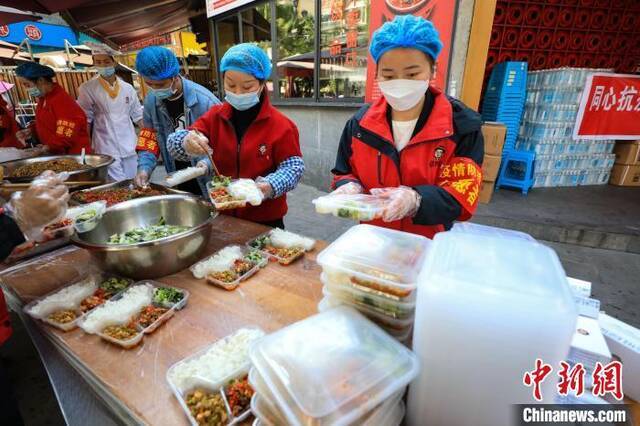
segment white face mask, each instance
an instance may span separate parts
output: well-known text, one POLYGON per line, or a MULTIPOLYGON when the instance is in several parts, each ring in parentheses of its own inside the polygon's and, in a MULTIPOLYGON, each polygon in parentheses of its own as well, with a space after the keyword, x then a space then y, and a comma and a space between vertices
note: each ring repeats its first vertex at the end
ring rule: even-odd
POLYGON ((380 89, 388 103, 394 110, 401 111, 406 111, 416 106, 424 96, 429 86, 429 81, 423 80, 393 79, 395 80, 379 81, 378 84, 380 89))

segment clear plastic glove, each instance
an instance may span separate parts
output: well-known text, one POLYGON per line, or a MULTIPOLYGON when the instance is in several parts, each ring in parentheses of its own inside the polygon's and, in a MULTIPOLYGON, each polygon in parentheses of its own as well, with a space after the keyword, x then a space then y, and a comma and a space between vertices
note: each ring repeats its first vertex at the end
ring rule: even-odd
POLYGON ((358 194, 363 193, 364 189, 361 185, 355 182, 350 182, 342 185, 328 195, 352 194, 358 194))
POLYGON ((254 181, 256 182, 256 186, 259 188, 263 195, 263 199, 270 199, 274 196, 274 192, 273 188, 269 182, 263 177, 259 177, 254 181))
POLYGON ((69 197, 68 189, 62 182, 68 175, 57 175, 52 172, 45 172, 33 181, 32 185, 25 191, 15 193, 7 206, 21 230, 29 240, 38 240, 42 235, 43 230, 47 225, 57 222, 65 216, 69 197))
POLYGON ((211 155, 213 151, 209 144, 209 140, 204 135, 197 131, 192 130, 188 133, 183 142, 183 146, 187 154, 191 156, 196 156, 211 155))
POLYGON ((137 172, 136 176, 134 178, 134 183, 137 187, 144 188, 148 186, 149 182, 149 174, 145 171, 142 170, 137 172))
POLYGON ((393 222, 408 217, 413 217, 419 209, 421 201, 421 197, 416 191, 409 187, 403 186, 392 188, 375 188, 370 191, 372 195, 389 198, 389 202, 386 208, 384 209, 382 219, 385 222, 393 222))

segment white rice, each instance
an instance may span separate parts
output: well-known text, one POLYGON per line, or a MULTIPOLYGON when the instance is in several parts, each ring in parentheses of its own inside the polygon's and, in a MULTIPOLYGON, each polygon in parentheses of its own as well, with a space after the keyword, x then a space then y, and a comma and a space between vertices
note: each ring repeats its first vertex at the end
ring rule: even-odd
POLYGON ((120 299, 114 301, 110 300, 95 309, 88 314, 80 325, 83 330, 88 333, 93 334, 99 333, 105 328, 112 325, 123 325, 130 321, 133 316, 139 313, 142 308, 152 303, 153 291, 153 287, 148 284, 134 286, 125 291, 120 299))
POLYGON ((93 278, 89 278, 65 288, 41 300, 29 309, 29 313, 35 317, 39 318, 43 318, 59 310, 72 309, 77 308, 82 301, 93 294, 97 289, 97 284, 93 278))
POLYGON ((192 267, 192 272, 195 278, 201 279, 214 272, 222 272, 231 269, 235 261, 243 257, 242 249, 238 246, 227 246, 212 256, 198 263, 192 267))
POLYGON ((269 235, 271 243, 275 247, 279 248, 283 248, 302 247, 306 251, 312 250, 315 244, 315 240, 305 237, 277 228, 276 228, 271 231, 269 235))
POLYGON ((233 182, 228 186, 228 190, 231 195, 235 198, 244 199, 249 203, 254 206, 258 206, 262 203, 263 195, 261 190, 257 186, 254 180, 250 179, 239 179, 233 182))
POLYGON ((246 366, 249 361, 248 351, 252 343, 265 335, 261 330, 244 328, 212 345, 204 354, 196 358, 177 364, 170 372, 169 379, 183 392, 187 391, 198 384, 203 379, 213 383, 222 381, 238 370, 246 366))

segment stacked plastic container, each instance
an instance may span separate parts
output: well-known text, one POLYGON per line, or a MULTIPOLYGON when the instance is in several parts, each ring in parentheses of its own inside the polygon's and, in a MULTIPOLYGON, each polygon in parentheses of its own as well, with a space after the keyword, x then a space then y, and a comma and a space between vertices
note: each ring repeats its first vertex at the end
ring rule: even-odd
POLYGON ((265 337, 251 347, 250 356, 253 367, 249 374, 249 380, 255 391, 251 404, 258 425, 293 425, 342 426, 346 425, 389 426, 398 426, 404 417, 405 409, 402 399, 406 387, 419 373, 419 364, 414 354, 352 308, 341 306, 302 320, 265 337))
POLYGON ((597 141, 573 140, 572 136, 583 89, 588 75, 595 72, 607 70, 576 68, 560 68, 556 69, 529 72, 527 82, 527 100, 522 125, 516 146, 520 150, 532 151, 536 153, 536 158, 533 187, 550 187, 607 184, 610 172, 616 157, 612 152, 615 142, 611 140, 597 141))
POLYGON ((523 114, 526 95, 527 62, 503 62, 494 67, 485 92, 482 108, 482 120, 504 123, 507 129, 503 153, 509 152, 514 149, 523 114))
POLYGON ((431 243, 426 237, 369 225, 361 224, 351 228, 317 256, 317 260, 323 270, 322 277, 324 297, 318 307, 321 312, 338 305, 347 305, 355 308, 400 342, 408 343, 413 326, 416 298, 417 278, 431 243))

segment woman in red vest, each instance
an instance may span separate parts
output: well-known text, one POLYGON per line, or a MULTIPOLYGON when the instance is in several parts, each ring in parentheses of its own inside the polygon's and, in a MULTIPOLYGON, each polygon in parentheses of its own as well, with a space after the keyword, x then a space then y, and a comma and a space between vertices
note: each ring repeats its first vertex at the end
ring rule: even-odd
POLYGON ((367 192, 388 197, 389 201, 381 220, 372 221, 376 225, 423 235, 431 239, 436 233, 450 228, 455 220, 468 220, 476 210, 481 180, 481 166, 484 150, 480 116, 457 100, 447 96, 429 83, 434 74, 434 66, 442 45, 437 32, 430 21, 410 15, 402 15, 385 24, 374 33, 370 45, 370 52, 377 65, 377 82, 383 96, 371 105, 364 106, 345 126, 341 140, 334 170, 334 194, 367 192))
POLYGON ((16 74, 30 95, 37 98, 35 126, 30 126, 26 129, 18 132, 17 138, 23 142, 33 136, 34 128, 37 139, 46 146, 51 154, 80 154, 83 148, 87 154, 92 149, 88 132, 86 115, 73 98, 58 84, 52 81, 55 74, 52 68, 32 62, 27 62, 17 67, 16 74))
POLYGON ((287 212, 286 193, 296 187, 304 171, 304 164, 300 150, 298 130, 294 123, 273 107, 270 103, 265 83, 271 73, 271 61, 264 51, 255 45, 246 43, 234 46, 225 53, 220 64, 220 70, 223 74, 226 97, 223 104, 214 106, 191 126, 189 131, 184 130, 173 133, 167 143, 171 156, 184 162, 191 156, 201 156, 212 151, 213 160, 221 174, 235 178, 250 178, 256 181, 265 198, 261 205, 222 212, 273 227, 284 227, 283 218, 287 212))

